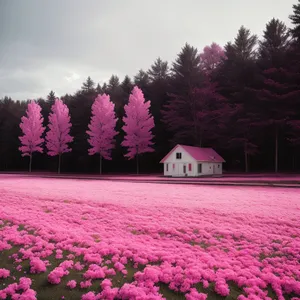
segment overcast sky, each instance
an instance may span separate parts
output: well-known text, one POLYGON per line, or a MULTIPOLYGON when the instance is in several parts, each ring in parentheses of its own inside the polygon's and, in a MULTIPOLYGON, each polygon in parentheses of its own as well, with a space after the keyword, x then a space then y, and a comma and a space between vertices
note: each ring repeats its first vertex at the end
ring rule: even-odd
POLYGON ((207 45, 215 42, 223 46, 234 39, 240 26, 244 25, 257 35, 261 35, 266 23, 273 17, 278 18, 290 25, 288 15, 292 13, 292 6, 296 0, 160 0, 17 0, 0 0, 0 97, 7 95, 15 99, 29 99, 45 97, 52 88, 58 96, 74 92, 80 88, 83 81, 90 75, 96 83, 107 81, 112 74, 118 75, 121 81, 126 74, 134 76, 140 68, 147 70, 158 56, 171 62, 182 47, 187 42, 201 50, 207 45))

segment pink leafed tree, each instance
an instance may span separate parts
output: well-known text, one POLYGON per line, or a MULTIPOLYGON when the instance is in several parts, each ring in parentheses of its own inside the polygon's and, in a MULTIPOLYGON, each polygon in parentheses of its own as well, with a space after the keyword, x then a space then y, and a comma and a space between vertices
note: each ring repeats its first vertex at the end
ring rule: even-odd
POLYGON ((29 167, 29 172, 31 172, 32 162, 32 156, 33 152, 38 152, 42 153, 43 151, 41 146, 45 140, 41 137, 46 127, 43 127, 43 118, 41 114, 41 107, 37 103, 32 100, 28 105, 26 112, 27 116, 23 116, 21 119, 20 127, 24 135, 19 137, 22 144, 22 146, 18 148, 22 152, 22 156, 30 156, 29 167))
POLYGON ((226 58, 226 56, 222 47, 215 43, 212 43, 211 46, 206 46, 203 50, 203 51, 200 55, 200 64, 201 68, 204 72, 208 74, 215 69, 222 60, 226 58))
POLYGON ((111 160, 111 152, 114 146, 114 138, 117 133, 115 129, 117 120, 114 110, 114 104, 110 100, 110 96, 106 94, 97 96, 92 106, 92 115, 90 124, 88 125, 89 131, 88 129, 87 133, 90 137, 88 141, 91 147, 88 151, 90 156, 98 153, 100 156, 100 167, 99 171, 102 175, 102 158, 109 160, 111 160))
POLYGON ((137 175, 139 172, 139 165, 138 158, 141 153, 154 152, 152 138, 153 140, 153 135, 151 131, 154 127, 154 119, 149 111, 150 105, 150 101, 145 101, 145 99, 142 90, 135 86, 132 91, 130 95, 128 104, 124 106, 125 115, 123 119, 124 123, 123 129, 125 133, 125 138, 121 145, 128 148, 128 152, 125 156, 131 159, 136 157, 137 167, 137 175))
POLYGON ((71 152, 71 148, 67 144, 73 141, 73 137, 69 136, 71 126, 68 106, 64 104, 62 100, 56 99, 54 103, 51 108, 51 112, 49 115, 49 122, 48 126, 49 130, 46 134, 46 144, 48 151, 48 155, 53 156, 58 155, 59 159, 58 164, 58 173, 60 173, 61 163, 61 155, 64 153, 71 152))

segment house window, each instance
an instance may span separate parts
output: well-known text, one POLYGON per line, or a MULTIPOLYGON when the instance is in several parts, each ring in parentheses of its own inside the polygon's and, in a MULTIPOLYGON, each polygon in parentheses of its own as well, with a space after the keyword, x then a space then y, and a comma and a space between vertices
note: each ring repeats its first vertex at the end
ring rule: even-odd
POLYGON ((218 164, 218 168, 220 168, 220 164, 218 164))
POLYGON ((181 159, 182 157, 182 153, 176 153, 176 159, 181 159))
POLYGON ((173 162, 173 171, 175 168, 175 164, 173 162))
POLYGON ((192 171, 192 165, 193 164, 189 163, 188 168, 189 171, 192 171))
POLYGON ((168 162, 166 165, 166 170, 168 173, 168 162))
POLYGON ((198 173, 202 173, 202 165, 200 162, 198 165, 198 173))

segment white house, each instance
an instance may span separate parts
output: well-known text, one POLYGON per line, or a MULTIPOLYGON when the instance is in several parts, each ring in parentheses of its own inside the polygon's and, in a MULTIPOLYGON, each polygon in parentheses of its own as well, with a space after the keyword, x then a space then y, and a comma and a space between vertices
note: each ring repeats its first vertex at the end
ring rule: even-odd
POLYGON ((185 176, 192 177, 210 175, 222 175, 222 163, 226 161, 211 148, 204 148, 182 145, 177 144, 163 159, 159 162, 164 164, 164 176, 180 177, 185 176))

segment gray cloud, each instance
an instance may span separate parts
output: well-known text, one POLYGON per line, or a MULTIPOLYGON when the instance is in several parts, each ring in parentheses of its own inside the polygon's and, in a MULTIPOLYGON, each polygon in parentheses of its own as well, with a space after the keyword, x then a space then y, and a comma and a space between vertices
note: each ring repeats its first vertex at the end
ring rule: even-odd
POLYGON ((214 41, 222 45, 234 38, 240 25, 246 25, 253 33, 261 34, 267 21, 275 16, 288 23, 288 17, 296 0, 254 0, 250 2, 236 0, 226 1, 216 0, 209 2, 202 0, 154 0, 150 1, 142 0, 66 0, 62 1, 56 0, 49 1, 31 0, 22 1, 16 0, 0 0, 0 97, 7 95, 19 99, 35 98, 39 96, 45 97, 52 88, 59 95, 76 91, 88 75, 98 82, 102 82, 108 79, 112 73, 122 77, 126 74, 133 76, 141 68, 147 69, 159 55, 169 61, 173 60, 186 41, 200 49, 214 41))

